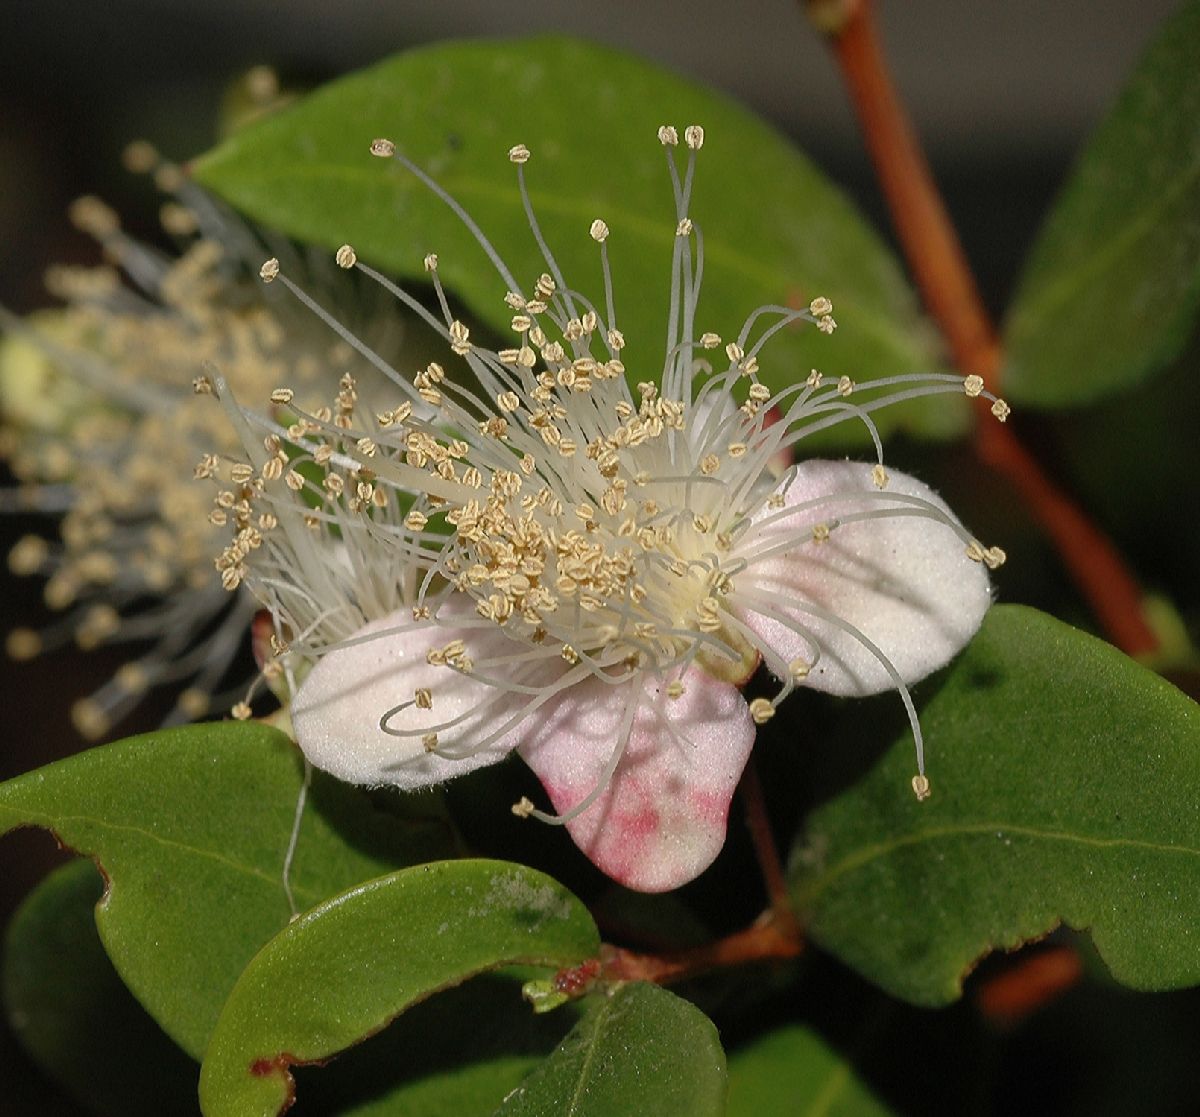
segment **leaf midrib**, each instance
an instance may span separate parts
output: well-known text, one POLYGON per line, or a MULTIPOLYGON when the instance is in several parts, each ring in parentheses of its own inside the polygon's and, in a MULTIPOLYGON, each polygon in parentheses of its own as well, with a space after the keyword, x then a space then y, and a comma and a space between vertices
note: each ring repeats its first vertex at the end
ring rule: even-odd
POLYGON ((591 1073, 591 1068, 596 1056, 596 1051, 600 1043, 601 1034, 607 1022, 607 1018, 613 1011, 613 1000, 606 1000, 593 1010, 596 1018, 591 1037, 585 1048, 583 1058, 567 1113, 567 1117, 574 1117, 578 1112, 578 1107, 583 1095, 586 1083, 591 1073))
POLYGON ((1104 271, 1111 261, 1122 256, 1130 246, 1154 230, 1162 213, 1171 207, 1200 177, 1200 159, 1186 168, 1147 206, 1139 210, 1120 232, 1103 240, 1099 246, 1052 282, 1031 294, 1028 301, 1021 300, 1021 309, 1014 317, 1010 333, 1018 333, 1043 320, 1057 308, 1068 302, 1095 275, 1104 271))
POLYGON ((838 879, 874 861, 888 857, 900 849, 940 838, 972 837, 985 834, 994 835, 998 832, 1047 841, 1082 845, 1099 849, 1126 848, 1167 854, 1200 857, 1200 849, 1131 838, 1100 838, 1049 830, 1024 825, 994 822, 990 823, 960 824, 926 829, 860 848, 798 891, 796 897, 801 904, 812 902, 838 879))
MULTIPOLYGON (((279 890, 286 897, 282 883, 282 870, 283 854, 280 855, 280 874, 277 878, 250 864, 236 861, 214 851, 190 845, 137 826, 116 823, 85 815, 70 815, 24 812, 0 803, 0 812, 10 813, 17 821, 11 826, 5 826, 0 834, 20 826, 33 825, 57 833, 73 824, 93 827, 103 835, 133 835, 161 846, 217 863, 230 870, 259 880, 279 890)), ((295 896, 303 896, 314 901, 321 899, 323 894, 309 887, 293 885, 292 891, 295 896)), ((95 856, 104 861, 104 854, 98 849, 78 851, 88 856, 95 856)))

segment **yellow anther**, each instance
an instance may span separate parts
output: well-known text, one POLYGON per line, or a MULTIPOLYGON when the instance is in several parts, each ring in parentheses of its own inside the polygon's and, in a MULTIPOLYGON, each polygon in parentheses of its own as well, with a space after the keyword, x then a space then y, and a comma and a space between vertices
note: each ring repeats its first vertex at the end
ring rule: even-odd
POLYGON ((749 704, 749 710, 752 718, 757 725, 763 725, 775 715, 775 705, 769 700, 760 696, 752 700, 749 704))

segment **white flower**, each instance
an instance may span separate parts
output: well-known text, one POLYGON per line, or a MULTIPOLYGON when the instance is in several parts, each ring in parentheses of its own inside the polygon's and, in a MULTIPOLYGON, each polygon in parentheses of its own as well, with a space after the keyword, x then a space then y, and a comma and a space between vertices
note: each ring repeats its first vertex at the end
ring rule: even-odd
MULTIPOLYGON (((231 599, 214 575, 211 560, 229 514, 191 481, 197 457, 205 448, 231 453, 240 445, 214 400, 192 401, 193 391, 206 389, 205 365, 216 365, 239 391, 260 396, 285 377, 312 407, 325 397, 355 354, 288 299, 266 298, 248 263, 261 260, 264 241, 197 189, 145 144, 134 144, 127 159, 137 169, 151 171, 170 199, 162 210, 163 227, 181 246, 178 256, 161 253, 125 233, 114 211, 95 198, 82 198, 71 208, 73 222, 100 242, 108 262, 102 267, 51 269, 47 286, 66 306, 22 320, 0 308, 0 326, 6 334, 0 357, 0 395, 6 422, 0 445, 21 485, 0 495, 1 507, 61 516, 56 538, 30 535, 19 541, 8 558, 15 573, 45 577, 45 603, 65 616, 39 633, 21 628, 8 633, 8 651, 22 659, 73 640, 84 649, 107 643, 141 644, 136 655, 96 692, 73 705, 73 720, 85 736, 101 737, 154 686, 179 690, 171 722, 200 717, 230 700, 212 697, 244 642, 257 605, 246 593, 231 599)), ((360 318, 375 343, 396 349, 397 315, 389 304, 387 324, 379 322, 375 297, 360 318)), ((290 264, 314 275, 312 262, 293 251, 290 264)), ((338 270, 322 255, 319 270, 333 275, 338 270)))
MULTIPOLYGON (((927 794, 919 729, 906 686, 946 663, 974 634, 991 599, 986 570, 1004 557, 978 544, 925 484, 872 463, 805 461, 778 475, 771 466, 813 432, 850 419, 874 432, 873 410, 930 391, 980 393, 981 385, 949 375, 893 377, 860 385, 812 374, 775 393, 758 378, 759 352, 774 332, 795 321, 832 331, 831 303, 817 298, 809 308, 761 307, 729 343, 695 328, 703 243, 688 201, 701 130, 688 129, 687 169, 681 176, 672 152, 678 133, 663 128, 676 203, 669 341, 661 373, 630 388, 606 248, 621 232, 594 221, 605 295, 601 306, 569 287, 541 235, 524 187, 529 150, 520 144, 509 153, 547 270, 524 290, 460 207, 384 140, 371 151, 401 160, 466 220, 508 288, 513 344, 497 352, 478 345, 450 311, 429 257, 443 320, 427 315, 472 375, 470 384, 433 363, 410 385, 387 368, 403 402, 395 409, 362 413, 349 380, 335 416, 297 413, 291 430, 242 408, 218 385, 256 471, 234 494, 245 508, 235 540, 219 561, 230 582, 248 584, 276 617, 295 691, 291 712, 298 742, 313 764, 352 783, 420 789, 518 752, 539 776, 557 814, 522 800, 514 811, 564 825, 597 866, 628 887, 650 891, 677 887, 705 869, 723 845, 729 802, 760 724, 797 685, 848 696, 898 689, 917 733, 919 797, 927 794), (747 703, 739 690, 761 661, 781 683, 775 697, 747 703), (703 356, 724 351, 724 365, 713 372, 703 356), (419 401, 434 409, 429 419, 412 412, 419 401)), ((419 314, 420 304, 369 267, 354 263, 419 314)))

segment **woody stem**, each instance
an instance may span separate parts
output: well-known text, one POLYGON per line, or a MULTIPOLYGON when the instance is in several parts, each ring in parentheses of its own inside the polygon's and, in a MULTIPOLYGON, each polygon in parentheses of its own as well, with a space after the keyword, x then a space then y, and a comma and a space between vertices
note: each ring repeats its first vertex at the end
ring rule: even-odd
MULTIPOLYGON (((900 101, 885 60, 871 0, 805 0, 811 17, 827 34, 857 114, 903 251, 924 301, 944 337, 960 372, 980 375, 994 392, 1000 387, 1002 349, 913 128, 900 101)), ((1141 588, 1114 545, 1067 493, 1049 478, 1038 461, 1008 428, 988 420, 977 424, 973 445, 978 457, 1016 488, 1057 549, 1064 564, 1111 640, 1130 655, 1154 652, 1159 643, 1146 618, 1141 588)))

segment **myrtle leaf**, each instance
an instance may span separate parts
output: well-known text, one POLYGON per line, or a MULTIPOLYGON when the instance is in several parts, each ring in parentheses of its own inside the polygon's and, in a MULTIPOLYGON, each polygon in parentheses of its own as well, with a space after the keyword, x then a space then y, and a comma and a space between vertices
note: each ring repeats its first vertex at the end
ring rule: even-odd
MULTIPOLYGON (((290 918, 282 867, 304 774, 297 748, 279 731, 249 723, 225 723, 166 730, 97 748, 0 784, 0 833, 25 824, 46 827, 71 848, 96 859, 109 883, 96 915, 101 938, 122 979, 166 1032, 194 1057, 202 1055, 223 1001, 247 962, 290 918)), ((358 882, 399 866, 453 855, 448 827, 433 819, 378 810, 363 793, 318 774, 313 783, 294 859, 292 886, 298 906, 305 909, 358 882)))
POLYGON ((195 1090, 200 1067, 166 1037, 123 985, 98 939, 93 910, 103 891, 103 881, 90 861, 76 860, 58 868, 30 894, 7 928, 3 961, 3 998, 5 1015, 22 1046, 39 1067, 90 1112, 108 1117, 156 1117, 167 1112, 175 1117, 199 1113, 195 1090))
MULTIPOLYGON (((523 284, 547 269, 531 234, 506 151, 521 142, 533 152, 525 171, 541 226, 569 284, 605 306, 599 251, 587 231, 598 216, 608 224, 618 323, 628 342, 627 365, 636 380, 663 362, 676 222, 669 177, 656 133, 663 122, 706 126, 689 213, 704 234, 704 286, 697 327, 732 339, 750 311, 764 304, 807 305, 815 295, 831 297, 841 329, 829 339, 811 327, 785 330, 764 352, 759 375, 777 389, 804 379, 811 366, 861 379, 934 369, 939 351, 893 256, 838 190, 784 138, 730 99, 639 59, 593 44, 551 36, 523 40, 449 43, 412 50, 322 88, 295 106, 240 132, 192 165, 195 178, 259 222, 331 249, 349 241, 361 257, 406 280, 423 280, 425 254, 437 251, 440 275, 478 317, 507 333, 512 311, 501 301, 506 287, 465 226, 411 172, 367 154, 373 138, 388 137, 468 209, 523 284)), ((879 414, 878 423, 943 437, 963 430, 968 416, 962 398, 943 396, 910 401, 879 414)))
POLYGON ((718 1117, 725 1112, 726 1060, 714 1026, 695 1006, 653 985, 636 983, 620 987, 612 996, 599 1001, 575 1027, 552 1056, 539 1066, 497 1111, 496 1117, 626 1117, 650 1114, 661 1117, 718 1117))
MULTIPOLYGON (((1200 983, 1200 808, 1194 791, 1200 778, 1200 707, 1163 680, 1104 643, 1032 609, 1002 605, 991 609, 978 636, 940 680, 925 685, 934 695, 920 710, 934 794, 918 803, 907 789, 913 766, 911 734, 903 733, 868 775, 834 796, 811 815, 791 867, 794 897, 813 939, 894 995, 922 1005, 944 1004, 958 997, 963 978, 982 955, 1042 936, 1061 923, 1088 931, 1117 980, 1139 989, 1168 989, 1200 983)), ((846 716, 832 749, 851 750, 878 733, 879 707, 846 716)))
MULTIPOLYGON (((295 1090, 290 1065, 323 1061, 377 1031, 410 1006, 481 973, 514 964, 532 964, 557 969, 582 962, 600 950, 595 924, 578 900, 554 881, 535 870, 503 862, 465 860, 418 866, 369 881, 310 910, 270 941, 246 968, 226 1002, 204 1058, 199 1089, 205 1117, 271 1117, 289 1107, 295 1090)), ((427 1043, 457 1046, 460 1037, 454 1029, 448 1035, 424 1037, 427 1043)))
POLYGON ((1008 364, 1004 388, 1015 401, 1039 407, 1064 407, 1098 400, 1128 389, 1167 366, 1181 351, 1193 329, 1200 300, 1200 65, 1200 2, 1192 0, 1169 19, 1142 58, 1107 117, 1089 143, 1033 248, 1006 327, 1008 364))
POLYGON ((852 1063, 833 1049, 815 1032, 801 1025, 788 1025, 761 1037, 729 1054, 729 1117, 886 1117, 890 1112, 857 1077, 852 1063))

